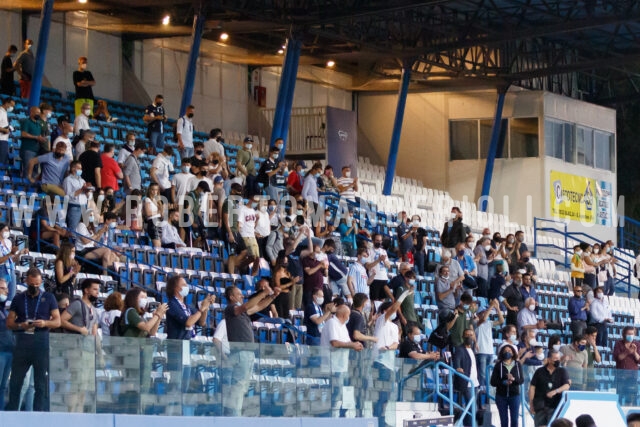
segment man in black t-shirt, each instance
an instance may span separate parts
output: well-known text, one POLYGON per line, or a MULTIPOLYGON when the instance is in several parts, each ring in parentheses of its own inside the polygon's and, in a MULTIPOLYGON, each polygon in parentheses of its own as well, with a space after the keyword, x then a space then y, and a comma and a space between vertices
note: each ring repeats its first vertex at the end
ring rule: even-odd
POLYGON ((76 98, 74 104, 76 117, 82 114, 82 107, 84 103, 89 104, 93 113, 94 99, 92 88, 96 83, 91 72, 87 70, 87 58, 83 56, 78 58, 78 70, 74 71, 73 76, 73 81, 75 89, 75 94, 76 98))
POLYGON ((407 335, 401 343, 399 347, 399 358, 410 358, 421 361, 426 360, 439 360, 439 352, 432 352, 426 353, 421 346, 422 338, 421 331, 417 324, 413 323, 407 324, 407 335))
POLYGON ((149 150, 151 154, 162 151, 165 143, 164 138, 164 123, 168 120, 163 105, 163 95, 159 94, 155 98, 154 103, 146 107, 143 120, 147 125, 148 128, 147 133, 147 137, 149 140, 149 150))
POLYGON ((534 417, 535 427, 547 425, 560 402, 562 392, 569 390, 570 386, 570 381, 568 373, 564 368, 560 367, 560 353, 553 349, 549 351, 546 365, 536 370, 531 380, 529 391, 529 398, 530 410, 534 417))
POLYGON ((284 174, 286 163, 278 160, 280 155, 280 149, 275 145, 269 148, 269 158, 264 161, 258 172, 257 178, 258 182, 263 184, 267 189, 270 199, 276 200, 278 202, 283 195, 286 188, 286 181, 287 179, 284 174))
POLYGON ((97 141, 92 141, 90 144, 88 149, 80 155, 79 160, 82 165, 82 178, 87 182, 92 184, 96 188, 101 188, 101 170, 103 166, 101 156, 99 152, 100 143, 97 141))
MULTIPOLYGON (((377 337, 367 335, 367 322, 364 315, 365 306, 369 299, 367 295, 363 293, 356 293, 353 298, 353 304, 347 327, 351 340, 360 342, 364 345, 366 341, 377 342, 377 337)), ((371 311, 371 306, 369 302, 369 311, 371 311)))
POLYGON ((0 68, 0 94, 12 96, 15 95, 14 70, 12 58, 14 57, 17 52, 17 47, 14 45, 10 45, 8 50, 3 59, 0 68))

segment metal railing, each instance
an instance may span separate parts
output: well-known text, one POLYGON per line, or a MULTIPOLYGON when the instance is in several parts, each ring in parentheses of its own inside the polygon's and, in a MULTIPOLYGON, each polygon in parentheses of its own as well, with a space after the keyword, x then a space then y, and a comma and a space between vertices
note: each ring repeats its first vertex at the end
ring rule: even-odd
MULTIPOLYGON (((539 257, 539 250, 542 248, 550 249, 557 252, 562 257, 564 257, 564 263, 553 260, 569 270, 570 267, 570 260, 573 253, 571 248, 569 248, 569 239, 585 242, 591 244, 600 243, 600 239, 582 232, 569 232, 567 222, 535 217, 534 220, 534 256, 539 257), (559 235, 564 241, 564 247, 560 247, 552 243, 541 243, 540 240, 539 232, 549 235, 559 235), (555 226, 545 226, 551 224, 555 226)), ((614 277, 614 286, 621 284, 626 290, 627 296, 631 297, 632 288, 636 290, 640 288, 632 283, 633 265, 628 261, 620 257, 625 253, 614 247, 613 255, 616 260, 616 277, 614 277)))
MULTIPOLYGON (((326 107, 310 107, 306 108, 293 108, 291 112, 291 117, 286 149, 288 154, 307 153, 324 153, 326 149, 326 107)), ((263 109, 262 113, 267 122, 272 126, 275 115, 275 109, 263 109)))

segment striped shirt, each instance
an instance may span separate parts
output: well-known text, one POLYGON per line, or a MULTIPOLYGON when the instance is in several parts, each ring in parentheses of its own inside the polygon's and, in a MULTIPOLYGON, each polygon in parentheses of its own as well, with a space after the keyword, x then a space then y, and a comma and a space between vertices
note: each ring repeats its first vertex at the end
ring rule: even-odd
MULTIPOLYGON (((350 201, 355 201, 356 194, 352 187, 351 187, 346 190, 340 192, 340 196, 345 198, 350 201)), ((341 177, 337 179, 337 182, 339 186, 348 186, 352 184, 353 184, 354 180, 353 178, 341 177)))
POLYGON ((348 277, 351 277, 354 287, 355 293, 362 293, 369 294, 369 287, 367 283, 368 279, 367 273, 365 267, 361 263, 357 262, 350 265, 348 272, 348 277))

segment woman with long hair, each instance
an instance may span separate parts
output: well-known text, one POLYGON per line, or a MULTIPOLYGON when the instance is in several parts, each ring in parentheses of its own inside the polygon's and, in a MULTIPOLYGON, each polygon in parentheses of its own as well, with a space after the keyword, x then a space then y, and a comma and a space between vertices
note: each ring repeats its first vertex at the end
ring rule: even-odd
POLYGON ((290 273, 287 268, 288 266, 288 259, 283 249, 278 255, 273 272, 273 287, 280 288, 281 292, 280 293, 273 302, 280 317, 284 319, 290 319, 290 289, 293 285, 293 280, 290 273))
POLYGON ((56 293, 65 293, 73 296, 77 280, 76 276, 80 271, 80 266, 75 258, 76 250, 73 244, 68 242, 61 243, 61 245, 55 260, 54 268, 55 270, 56 293))
POLYGON ((161 304, 154 312, 152 318, 147 321, 143 320, 147 305, 147 293, 141 288, 132 288, 126 294, 124 302, 124 314, 120 321, 125 325, 123 336, 128 337, 144 337, 153 336, 156 334, 162 319, 168 308, 168 304, 161 304))
POLYGON ((106 299, 103 306, 104 310, 99 317, 99 325, 103 336, 110 336, 110 328, 116 317, 121 316, 124 306, 123 296, 120 292, 114 291, 106 299))
POLYGON ((145 220, 146 228, 147 233, 154 247, 159 248, 161 247, 161 228, 157 224, 160 220, 164 212, 164 207, 160 197, 159 184, 153 183, 149 185, 146 196, 143 200, 143 212, 145 220))
POLYGON ((522 366, 517 359, 517 351, 512 345, 508 344, 500 348, 496 363, 493 370, 490 382, 492 387, 496 387, 496 404, 499 412, 501 427, 518 427, 518 412, 520 405, 520 386, 524 381, 523 371, 522 366))
POLYGON ((189 286, 182 275, 171 276, 167 282, 166 288, 166 292, 168 300, 168 306, 166 326, 167 339, 176 339, 189 340, 196 335, 193 332, 196 322, 199 326, 205 326, 210 305, 215 302, 215 295, 208 295, 201 303, 199 308, 187 305, 186 298, 189 293, 189 286))

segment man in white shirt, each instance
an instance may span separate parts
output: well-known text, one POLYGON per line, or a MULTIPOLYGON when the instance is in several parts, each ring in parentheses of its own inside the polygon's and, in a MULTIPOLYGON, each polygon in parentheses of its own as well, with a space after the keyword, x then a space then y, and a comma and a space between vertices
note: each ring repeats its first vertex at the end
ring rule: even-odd
POLYGON ((118 154, 117 161, 122 170, 124 168, 124 164, 127 158, 133 153, 135 146, 136 140, 136 136, 133 131, 129 131, 126 136, 126 140, 124 145, 121 148, 118 154))
POLYGON ((373 246, 369 251, 369 258, 366 267, 367 272, 374 269, 374 278, 370 285, 370 299, 373 301, 381 301, 387 298, 391 299, 393 302, 393 295, 391 291, 388 287, 388 269, 391 265, 388 259, 386 250, 382 246, 383 238, 382 234, 377 233, 372 234, 373 246))
POLYGON ((80 132, 84 130, 90 130, 89 119, 90 114, 91 116, 91 106, 87 103, 82 103, 82 114, 77 115, 74 122, 74 135, 80 135, 80 132))
POLYGON ((224 146, 221 144, 225 141, 221 136, 222 132, 219 128, 215 128, 210 131, 209 135, 209 139, 204 143, 204 157, 208 159, 213 152, 217 152, 220 156, 220 162, 223 163, 226 161, 225 152, 224 146))
POLYGON ((380 393, 380 397, 374 404, 373 415, 379 418, 378 425, 393 424, 392 420, 385 420, 386 406, 390 396, 395 396, 396 391, 395 353, 399 345, 399 331, 398 327, 394 322, 397 316, 397 312, 404 300, 413 294, 413 290, 405 290, 394 303, 388 301, 383 303, 378 310, 379 316, 375 324, 374 335, 377 340, 374 346, 374 351, 373 356, 375 360, 373 364, 374 388, 377 383, 381 388, 377 391, 386 393, 380 393))
POLYGON ((57 142, 63 142, 67 147, 65 155, 69 161, 73 161, 73 149, 71 141, 71 137, 73 136, 73 125, 68 115, 62 115, 57 118, 58 126, 61 132, 59 136, 53 141, 52 146, 56 146, 57 142))
POLYGON ((314 212, 317 210, 319 202, 318 187, 317 183, 322 171, 322 165, 319 163, 314 163, 312 168, 305 178, 303 187, 301 195, 308 203, 314 203, 314 212))
POLYGON ((150 171, 150 177, 153 182, 158 184, 160 188, 160 192, 171 204, 171 191, 172 187, 170 177, 170 173, 174 170, 171 158, 173 154, 173 149, 169 145, 165 145, 162 152, 157 155, 152 164, 150 171))
POLYGON ((259 201, 259 196, 254 196, 254 198, 245 202, 247 203, 241 206, 238 216, 238 228, 240 236, 241 236, 248 251, 248 256, 259 257, 259 249, 255 235, 255 226, 257 221, 258 215, 254 209, 258 207, 259 201))
POLYGON ((613 318, 608 303, 605 298, 604 294, 604 290, 601 286, 594 290, 594 298, 591 302, 590 309, 590 326, 594 326, 597 330, 596 345, 605 347, 608 346, 608 323, 613 323, 613 318))
POLYGON ((82 213, 87 207, 87 195, 92 188, 91 184, 82 179, 82 164, 78 161, 71 161, 69 168, 69 175, 63 181, 63 189, 65 193, 69 198, 67 208, 66 221, 66 225, 69 230, 75 231, 82 218, 82 213))
MULTIPOLYGON (((332 410, 337 418, 340 414, 342 400, 342 392, 349 365, 349 348, 360 352, 363 348, 362 343, 351 341, 346 324, 350 316, 350 310, 347 305, 342 305, 337 308, 335 315, 326 322, 322 330, 320 344, 323 347, 332 349, 330 356, 330 364, 332 377, 332 410)), ((322 363, 325 368, 329 363, 322 363)))
POLYGON ((182 158, 188 158, 194 156, 193 133, 193 120, 195 108, 193 105, 189 105, 186 110, 185 115, 184 115, 178 119, 176 127, 176 135, 178 142, 178 148, 182 158))
POLYGON ((0 164, 7 164, 8 158, 8 149, 9 147, 8 142, 12 127, 11 129, 8 119, 8 113, 12 112, 15 105, 15 101, 8 97, 3 99, 2 104, 0 107, 0 164))
POLYGON ((184 197, 186 194, 194 189, 198 182, 195 176, 190 172, 191 168, 190 159, 183 159, 181 167, 182 171, 174 175, 171 181, 171 187, 172 195, 171 199, 173 203, 179 206, 182 206, 184 197))
POLYGON ((179 222, 179 211, 176 209, 172 209, 169 211, 168 220, 162 223, 161 247, 165 248, 169 248, 174 249, 183 247, 187 246, 181 238, 178 230, 179 222))

